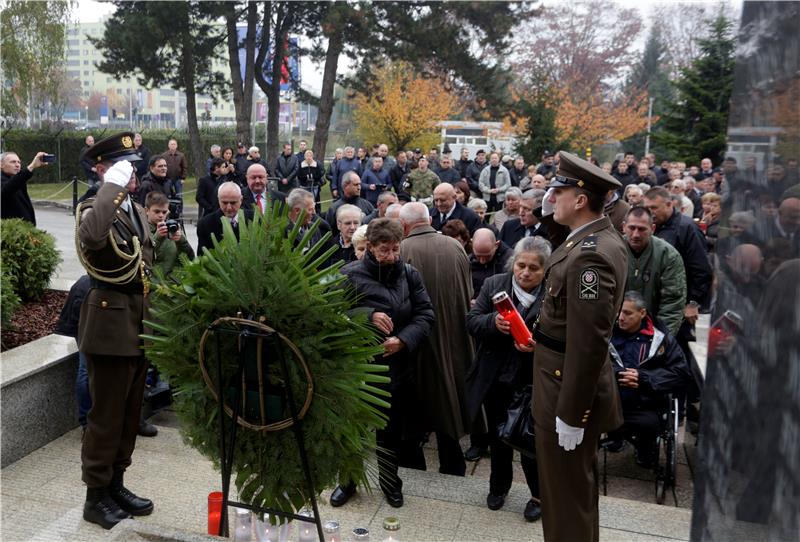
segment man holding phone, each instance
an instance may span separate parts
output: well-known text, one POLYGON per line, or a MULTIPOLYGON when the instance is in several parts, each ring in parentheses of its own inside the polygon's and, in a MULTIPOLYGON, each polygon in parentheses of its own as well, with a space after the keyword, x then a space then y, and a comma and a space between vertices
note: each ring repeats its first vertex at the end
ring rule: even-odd
POLYGON ((22 168, 19 156, 13 152, 7 152, 0 154, 0 167, 2 171, 2 187, 0 211, 0 218, 19 218, 36 225, 35 213, 32 202, 27 191, 27 182, 32 176, 35 169, 46 165, 54 160, 55 156, 42 152, 38 152, 32 161, 26 168, 22 168))

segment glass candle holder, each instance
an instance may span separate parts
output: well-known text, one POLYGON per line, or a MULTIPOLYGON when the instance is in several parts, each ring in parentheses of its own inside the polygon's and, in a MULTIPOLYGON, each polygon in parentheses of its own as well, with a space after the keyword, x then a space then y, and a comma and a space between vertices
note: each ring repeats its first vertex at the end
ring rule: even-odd
MULTIPOLYGON (((307 521, 298 521, 298 542, 308 542, 317 541, 316 523, 307 521)), ((298 515, 311 518, 313 513, 307 508, 303 508, 298 513, 298 515)))
POLYGON ((323 530, 325 538, 325 542, 343 542, 340 533, 340 526, 338 521, 332 520, 326 522, 323 526, 323 530))
POLYGON ((249 510, 240 508, 235 508, 235 527, 233 536, 234 542, 251 542, 253 538, 253 529, 252 514, 249 510))
POLYGON ((355 542, 369 542, 369 530, 361 527, 353 528, 351 539, 355 542))
POLYGON ((400 523, 397 517, 388 517, 384 519, 383 526, 383 535, 382 542, 399 542, 398 532, 400 528, 400 523))
POLYGON ((221 519, 223 494, 222 492, 211 492, 208 496, 208 521, 207 526, 208 534, 216 536, 220 535, 219 531, 221 519))
POLYGON ((281 529, 283 526, 279 524, 275 525, 271 524, 269 515, 265 514, 263 522, 256 517, 255 524, 256 537, 258 542, 279 542, 281 529))

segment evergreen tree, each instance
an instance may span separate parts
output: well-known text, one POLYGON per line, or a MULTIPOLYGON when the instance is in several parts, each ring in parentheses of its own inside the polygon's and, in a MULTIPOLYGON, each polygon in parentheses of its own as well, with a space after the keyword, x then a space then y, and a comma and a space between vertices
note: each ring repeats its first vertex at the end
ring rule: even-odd
POLYGON ((545 97, 546 93, 540 92, 530 100, 526 99, 519 100, 515 106, 517 113, 524 121, 524 129, 518 134, 514 148, 515 153, 524 157, 527 163, 537 164, 546 150, 554 151, 565 146, 565 142, 559 140, 555 122, 556 118, 556 111, 545 97))
POLYGON ((721 160, 725 150, 730 98, 732 93, 735 43, 731 31, 732 24, 721 12, 711 24, 711 30, 708 37, 699 40, 700 56, 681 72, 681 76, 674 84, 675 99, 668 102, 662 121, 662 130, 655 135, 655 141, 668 150, 671 159, 683 161, 689 164, 698 164, 702 158, 708 157, 717 165, 721 160))

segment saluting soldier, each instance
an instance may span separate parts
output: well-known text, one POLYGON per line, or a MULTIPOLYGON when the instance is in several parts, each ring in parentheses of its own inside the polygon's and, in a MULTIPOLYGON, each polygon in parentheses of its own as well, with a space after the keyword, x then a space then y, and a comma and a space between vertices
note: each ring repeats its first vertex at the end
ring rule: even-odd
POLYGON ((623 298, 627 267, 627 255, 624 241, 603 212, 605 193, 620 186, 619 182, 599 168, 569 153, 562 152, 557 173, 545 198, 545 211, 551 206, 555 222, 570 228, 571 233, 551 256, 546 272, 545 296, 539 318, 534 327, 534 337, 537 343, 534 356, 533 413, 535 422, 536 450, 540 476, 544 535, 546 541, 598 541, 599 535, 596 455, 600 434, 619 427, 623 420, 609 356, 608 343, 623 298))
POLYGON ((136 496, 123 485, 123 474, 130 464, 139 425, 147 368, 139 337, 145 315, 149 268, 152 264, 153 250, 146 213, 128 194, 136 183, 135 170, 131 162, 139 159, 133 143, 134 133, 126 132, 102 139, 85 151, 84 157, 92 162, 102 183, 95 197, 78 207, 78 256, 91 278, 91 288, 81 308, 79 350, 86 356, 90 390, 93 405, 88 415, 82 450, 82 478, 88 487, 83 519, 108 529, 133 515, 148 515, 154 510, 152 501, 136 496))

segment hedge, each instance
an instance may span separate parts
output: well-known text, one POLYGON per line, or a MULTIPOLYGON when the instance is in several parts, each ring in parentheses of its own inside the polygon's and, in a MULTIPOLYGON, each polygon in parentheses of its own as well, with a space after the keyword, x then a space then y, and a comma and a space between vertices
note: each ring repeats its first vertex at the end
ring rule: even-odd
POLYGON ((11 287, 16 294, 23 301, 38 300, 48 286, 51 278, 61 260, 60 254, 55 245, 55 238, 50 234, 37 228, 29 222, 14 218, 0 221, 0 251, 3 274, 8 273, 11 287))

